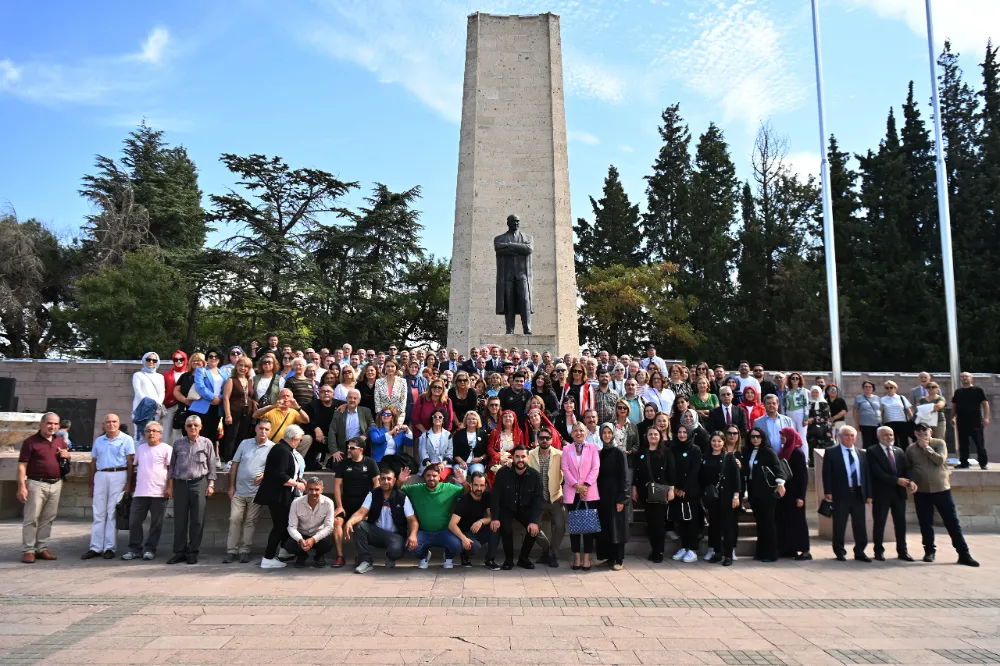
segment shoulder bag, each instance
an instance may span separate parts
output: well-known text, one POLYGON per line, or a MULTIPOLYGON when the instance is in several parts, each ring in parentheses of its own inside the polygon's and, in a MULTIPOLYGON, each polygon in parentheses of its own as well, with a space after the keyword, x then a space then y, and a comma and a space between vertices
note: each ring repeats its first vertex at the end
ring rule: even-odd
POLYGON ((667 504, 669 495, 669 484, 654 481, 649 460, 651 453, 647 450, 645 460, 648 478, 646 485, 646 502, 656 504, 667 504))
POLYGON ((721 488, 724 478, 725 467, 727 462, 727 458, 730 454, 724 452, 720 467, 720 471, 715 484, 705 486, 702 491, 702 494, 705 499, 711 500, 715 500, 719 498, 721 494, 721 488))

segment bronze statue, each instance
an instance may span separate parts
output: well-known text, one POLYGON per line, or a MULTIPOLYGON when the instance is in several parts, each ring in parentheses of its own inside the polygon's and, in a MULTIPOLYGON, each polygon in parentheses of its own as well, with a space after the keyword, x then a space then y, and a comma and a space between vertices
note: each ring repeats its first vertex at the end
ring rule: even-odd
POLYGON ((515 316, 520 314, 522 322, 523 334, 531 335, 532 291, 533 274, 532 267, 533 238, 519 231, 520 220, 516 214, 507 217, 508 231, 494 238, 494 245, 497 261, 496 294, 496 314, 505 314, 506 334, 514 334, 515 316))

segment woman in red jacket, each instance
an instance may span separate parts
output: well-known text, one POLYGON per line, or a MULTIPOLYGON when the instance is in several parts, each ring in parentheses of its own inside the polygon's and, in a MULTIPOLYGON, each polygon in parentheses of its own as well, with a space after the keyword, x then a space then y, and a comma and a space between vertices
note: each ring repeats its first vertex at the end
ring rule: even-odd
POLYGON ((747 386, 743 392, 743 400, 738 408, 745 410, 748 420, 747 422, 751 427, 757 419, 765 415, 765 409, 762 402, 759 397, 755 388, 751 386, 747 386))
POLYGON ((431 429, 431 418, 434 412, 440 410, 446 415, 446 424, 450 424, 454 418, 453 405, 447 395, 444 380, 440 378, 435 378, 429 382, 427 391, 419 395, 414 405, 411 416, 411 424, 413 428, 415 443, 426 432, 431 429))

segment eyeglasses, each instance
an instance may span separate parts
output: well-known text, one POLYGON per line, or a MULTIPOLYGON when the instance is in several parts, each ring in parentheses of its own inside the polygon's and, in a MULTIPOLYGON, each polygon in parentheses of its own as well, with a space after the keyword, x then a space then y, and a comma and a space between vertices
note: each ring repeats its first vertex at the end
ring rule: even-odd
POLYGON ((293 357, 288 356, 284 356, 283 358, 282 356, 282 361, 289 361, 293 360, 293 357))
POLYGON ((548 436, 540 436, 536 439, 538 439, 538 441, 551 441, 552 438, 548 436))
POLYGON ((434 415, 432 418, 432 420, 442 420, 445 418, 441 415, 434 415))
POLYGON ((617 409, 617 411, 629 411, 629 408, 624 406, 619 406, 615 409, 617 409))
POLYGON ((761 439, 761 435, 757 434, 751 434, 749 438, 752 439, 761 439))
POLYGON ((175 357, 171 359, 173 360, 172 361, 176 363, 182 363, 186 360, 182 357, 175 357))
POLYGON ((242 352, 238 351, 232 351, 231 353, 230 351, 230 356, 242 356, 242 352))
POLYGON ((210 354, 205 357, 210 360, 212 359, 216 359, 215 360, 219 359, 219 356, 215 354, 210 354))
POLYGON ((185 428, 197 428, 201 426, 198 424, 190 423, 192 424, 187 424, 186 423, 185 428))
POLYGON ((385 411, 387 412, 382 412, 381 415, 383 417, 391 417, 393 413, 385 411))

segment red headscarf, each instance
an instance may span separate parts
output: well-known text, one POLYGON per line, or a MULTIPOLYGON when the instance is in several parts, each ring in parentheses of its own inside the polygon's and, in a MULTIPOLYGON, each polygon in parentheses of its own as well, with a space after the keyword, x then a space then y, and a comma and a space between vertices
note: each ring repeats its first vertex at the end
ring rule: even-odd
POLYGON ((748 426, 752 427, 756 420, 767 413, 761 401, 757 390, 752 387, 747 387, 749 390, 753 390, 755 397, 753 402, 746 401, 745 393, 743 401, 738 407, 746 412, 748 420, 748 426))
MULTIPOLYGON (((534 412, 538 412, 541 418, 541 423, 540 427, 548 427, 552 434, 552 439, 551 446, 557 450, 561 450, 562 446, 561 438, 557 430, 550 420, 543 411, 536 407, 528 411, 528 418, 534 412)), ((535 443, 531 437, 531 431, 526 418, 526 425, 521 442, 530 449, 535 448, 535 443)))
POLYGON ((800 435, 795 428, 789 427, 785 427, 780 430, 780 435, 784 436, 785 442, 782 444, 778 456, 786 460, 790 460, 792 453, 803 446, 803 441, 800 435))
POLYGON ((504 410, 500 415, 499 420, 499 424, 490 434, 486 456, 486 479, 491 488, 495 477, 495 472, 489 470, 491 467, 500 464, 502 450, 501 446, 501 434, 503 430, 503 425, 504 417, 508 414, 512 415, 513 421, 512 433, 514 446, 520 445, 524 440, 524 435, 519 426, 516 414, 511 410, 504 410))

